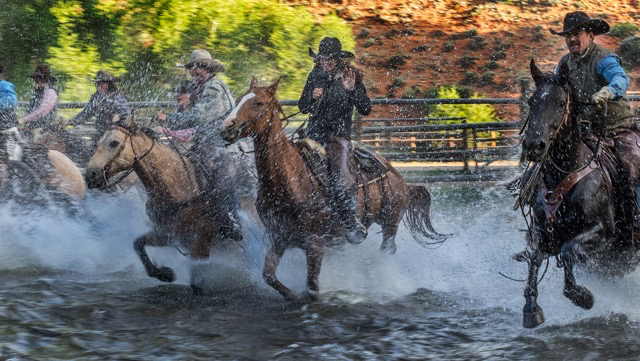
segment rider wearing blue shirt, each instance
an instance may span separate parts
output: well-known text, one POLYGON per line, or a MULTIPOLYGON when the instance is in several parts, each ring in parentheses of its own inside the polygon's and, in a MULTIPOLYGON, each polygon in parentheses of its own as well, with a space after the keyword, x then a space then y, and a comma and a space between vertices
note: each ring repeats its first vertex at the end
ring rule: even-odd
POLYGON ((612 96, 612 99, 616 100, 624 96, 630 84, 630 80, 621 65, 620 59, 615 54, 611 54, 604 57, 596 66, 597 72, 604 77, 608 83, 609 90, 612 96))
POLYGON ((17 126, 17 116, 16 114, 17 98, 14 85, 4 79, 4 69, 0 64, 0 131, 17 126))

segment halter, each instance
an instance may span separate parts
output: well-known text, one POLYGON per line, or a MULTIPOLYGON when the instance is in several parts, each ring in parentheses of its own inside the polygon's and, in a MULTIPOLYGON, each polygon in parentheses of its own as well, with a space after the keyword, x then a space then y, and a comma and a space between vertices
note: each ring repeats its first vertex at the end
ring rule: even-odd
POLYGON ((119 156, 125 147, 127 139, 129 139, 129 143, 131 146, 132 151, 134 155, 134 160, 132 165, 129 169, 125 171, 123 175, 119 177, 116 181, 112 182, 108 187, 109 188, 117 185, 124 180, 127 176, 133 172, 137 164, 149 154, 154 147, 156 142, 152 138, 152 144, 150 148, 140 156, 137 155, 133 146, 132 135, 131 130, 120 126, 114 126, 109 129, 112 130, 117 130, 125 134, 125 139, 121 143, 120 147, 114 156, 110 160, 106 162, 102 169, 102 175, 106 185, 108 181, 106 177, 106 173, 112 164, 119 156))

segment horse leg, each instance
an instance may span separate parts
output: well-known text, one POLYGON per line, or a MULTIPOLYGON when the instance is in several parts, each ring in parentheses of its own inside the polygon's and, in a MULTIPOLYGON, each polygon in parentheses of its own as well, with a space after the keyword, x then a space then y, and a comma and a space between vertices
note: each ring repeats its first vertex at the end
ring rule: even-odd
POLYGON ((319 278, 324 252, 323 242, 322 238, 317 236, 309 239, 305 247, 305 250, 307 262, 307 286, 308 288, 307 295, 309 299, 314 302, 318 300, 319 286, 319 278))
POLYGON ((399 219, 398 222, 389 222, 384 224, 382 228, 383 240, 380 247, 380 250, 387 253, 391 255, 395 254, 397 250, 397 245, 396 247, 395 239, 398 229, 399 223, 399 219))
POLYGON ((141 236, 134 241, 134 249, 140 258, 149 277, 155 278, 163 282, 173 282, 175 278, 174 272, 169 268, 164 266, 159 268, 155 266, 148 256, 146 252, 145 246, 166 246, 166 241, 160 237, 155 232, 151 231, 141 236))
POLYGON ((569 298, 575 305, 585 309, 592 309, 594 302, 594 298, 591 292, 584 286, 577 285, 573 271, 573 267, 578 256, 580 254, 579 247, 575 242, 566 242, 561 249, 561 257, 563 261, 564 269, 564 278, 565 284, 563 293, 565 297, 569 298))
POLYGON ((285 251, 285 247, 279 242, 274 241, 274 243, 270 246, 266 256, 262 275, 265 282, 273 288, 285 298, 288 302, 297 302, 298 300, 294 293, 277 279, 276 273, 277 267, 285 251))
POLYGON ((197 295, 202 295, 204 292, 202 285, 205 281, 203 276, 202 265, 197 263, 197 261, 201 261, 207 259, 210 253, 210 244, 208 235, 213 236, 215 234, 212 229, 200 229, 195 236, 194 242, 191 248, 190 254, 192 261, 196 261, 196 263, 191 265, 190 270, 190 285, 194 294, 197 295))
POLYGON ((535 328, 544 322, 544 315, 542 309, 538 306, 537 301, 538 290, 537 288, 539 267, 542 263, 543 259, 542 253, 538 250, 534 250, 528 259, 529 265, 527 285, 524 292, 525 301, 525 305, 523 308, 523 327, 528 328, 535 328))

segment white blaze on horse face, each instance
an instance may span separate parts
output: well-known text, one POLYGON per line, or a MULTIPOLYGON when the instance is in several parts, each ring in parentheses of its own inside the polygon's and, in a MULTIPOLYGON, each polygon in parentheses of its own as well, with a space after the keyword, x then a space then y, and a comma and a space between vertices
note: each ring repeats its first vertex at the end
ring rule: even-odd
POLYGON ((256 94, 252 92, 244 96, 239 103, 235 108, 222 123, 222 129, 225 129, 231 126, 233 121, 237 118, 238 111, 241 109, 244 104, 245 103, 256 96, 256 94))

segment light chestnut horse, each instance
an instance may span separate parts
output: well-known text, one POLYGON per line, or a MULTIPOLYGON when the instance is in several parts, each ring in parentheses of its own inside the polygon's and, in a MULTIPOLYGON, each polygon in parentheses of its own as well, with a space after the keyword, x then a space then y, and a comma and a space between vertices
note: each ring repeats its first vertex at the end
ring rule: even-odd
MULTIPOLYGON (((110 179, 121 172, 133 172, 138 176, 148 195, 146 209, 152 224, 152 229, 134 241, 134 248, 141 260, 148 275, 164 282, 172 282, 176 279, 174 273, 169 267, 158 267, 153 264, 146 251, 145 246, 164 247, 173 245, 172 240, 176 239, 189 250, 191 259, 200 260, 208 258, 213 244, 220 250, 230 250, 234 246, 231 241, 219 239, 219 230, 214 207, 215 203, 208 192, 200 186, 193 163, 171 148, 155 140, 150 130, 140 129, 129 121, 125 126, 115 126, 106 132, 98 143, 96 151, 90 160, 85 175, 89 188, 105 188, 110 179)), ((195 276, 192 268, 191 285, 195 293, 199 293, 203 290, 195 283, 195 276)))
MULTIPOLYGON (((74 200, 82 200, 86 192, 86 185, 81 170, 77 167, 75 163, 64 154, 55 150, 48 150, 46 153, 47 157, 41 161, 49 163, 36 165, 28 162, 28 164, 22 161, 11 160, 7 151, 4 148, 0 153, 0 167, 3 171, 2 181, 7 181, 7 177, 13 174, 18 176, 23 184, 27 181, 31 182, 35 185, 43 185, 48 189, 65 194, 74 200), (50 171, 41 172, 41 169, 31 169, 34 167, 50 167, 50 171)), ((0 144, 7 144, 8 139, 11 135, 7 133, 0 133, 0 144)))
MULTIPOLYGON (((271 239, 264 265, 263 274, 264 280, 290 302, 303 302, 316 300, 319 289, 319 276, 324 253, 325 241, 331 228, 330 215, 332 210, 326 199, 323 188, 310 172, 303 157, 286 135, 280 120, 282 109, 275 96, 278 85, 278 81, 267 87, 259 87, 254 77, 246 94, 239 98, 236 108, 223 123, 221 131, 224 139, 231 143, 245 137, 252 137, 254 141, 256 165, 259 185, 258 190, 257 211, 271 239), (297 246, 305 251, 307 263, 307 293, 301 297, 281 283, 276 276, 276 269, 286 249, 297 246)), ((424 187, 407 185, 399 173, 385 160, 381 160, 388 170, 385 176, 368 185, 367 192, 361 183, 357 193, 359 217, 367 228, 373 223, 381 224, 383 236, 382 249, 394 253, 396 248, 395 238, 400 222, 408 210, 407 222, 411 232, 418 243, 427 244, 422 237, 443 241, 444 236, 434 230, 430 221, 430 195, 424 187)))

